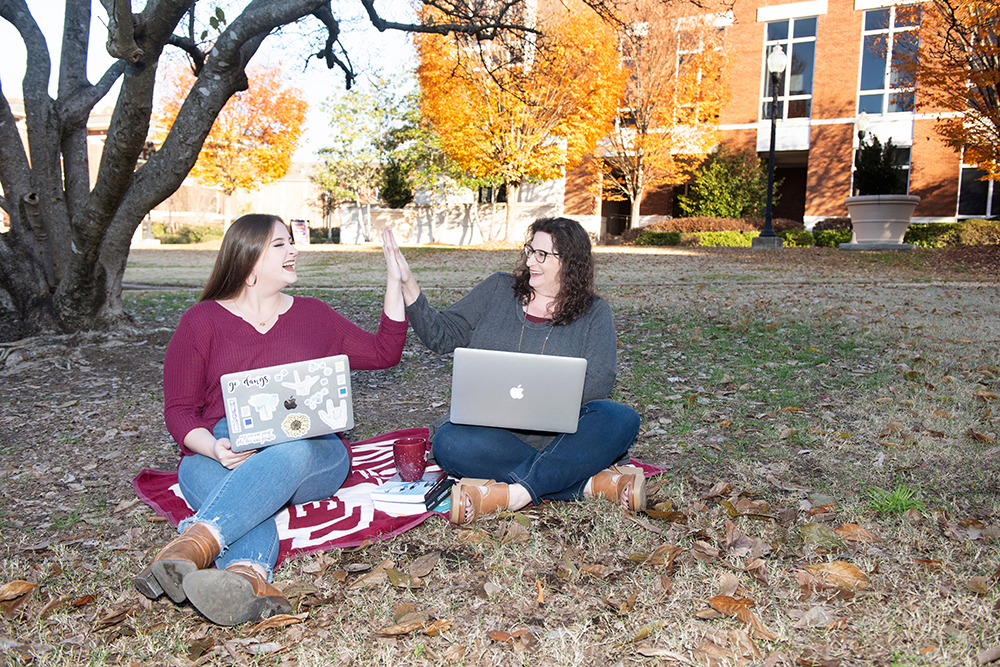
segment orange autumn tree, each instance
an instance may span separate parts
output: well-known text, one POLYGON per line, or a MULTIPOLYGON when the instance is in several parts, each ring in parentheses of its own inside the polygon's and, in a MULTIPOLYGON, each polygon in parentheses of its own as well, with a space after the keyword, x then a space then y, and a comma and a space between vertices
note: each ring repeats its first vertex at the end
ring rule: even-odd
POLYGON ((683 183, 716 143, 719 112, 727 99, 726 88, 722 79, 726 63, 721 31, 715 24, 716 16, 705 14, 705 5, 665 4, 656 0, 641 0, 633 5, 628 16, 624 18, 620 36, 623 60, 630 75, 625 92, 620 116, 604 145, 605 189, 631 203, 630 227, 637 222, 644 192, 662 185, 683 183))
POLYGON ((985 172, 988 180, 1000 180, 1000 27, 1000 5, 994 0, 934 0, 921 5, 919 61, 902 64, 908 69, 915 69, 920 85, 918 102, 923 111, 945 112, 935 127, 947 144, 958 150, 964 149, 964 163, 976 165, 985 172))
POLYGON ((504 240, 512 240, 512 213, 521 184, 528 179, 546 180, 559 177, 593 153, 599 139, 610 130, 624 80, 613 31, 596 13, 581 4, 557 3, 538 15, 535 24, 539 34, 523 36, 515 42, 501 43, 497 40, 476 41, 472 36, 423 34, 416 37, 422 112, 440 139, 443 152, 475 178, 499 180, 506 184, 507 200, 504 240))
MULTIPOLYGON (((302 134, 308 105, 301 90, 288 84, 280 68, 259 66, 247 70, 248 89, 234 94, 224 106, 215 121, 190 174, 207 185, 220 188, 227 197, 240 189, 251 192, 266 184, 279 180, 287 174, 302 134)), ((179 66, 167 68, 165 76, 166 91, 161 101, 159 119, 165 128, 164 135, 170 129, 195 80, 190 70, 179 66)))

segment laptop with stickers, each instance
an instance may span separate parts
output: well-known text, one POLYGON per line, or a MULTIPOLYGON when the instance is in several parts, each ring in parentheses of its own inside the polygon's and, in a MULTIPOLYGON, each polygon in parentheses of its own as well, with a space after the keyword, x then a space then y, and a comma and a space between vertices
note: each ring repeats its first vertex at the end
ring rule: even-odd
POLYGON ((237 452, 265 447, 293 440, 309 438, 348 430, 354 427, 349 361, 345 354, 226 374, 220 378, 232 450, 237 452))
POLYGON ((457 348, 454 352, 450 422, 457 424, 487 426, 524 430, 566 433, 576 433, 582 399, 587 363, 586 359, 580 358, 465 348, 457 348))

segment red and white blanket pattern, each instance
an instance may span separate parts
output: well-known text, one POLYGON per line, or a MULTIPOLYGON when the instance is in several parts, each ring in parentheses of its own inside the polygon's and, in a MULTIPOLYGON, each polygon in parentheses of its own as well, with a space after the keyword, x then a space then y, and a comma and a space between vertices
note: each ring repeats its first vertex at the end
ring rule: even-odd
MULTIPOLYGON (((345 442, 351 454, 351 472, 341 489, 331 498, 311 503, 290 506, 280 512, 276 518, 280 538, 279 565, 286 559, 325 550, 357 546, 366 540, 383 539, 399 534, 416 526, 432 516, 445 516, 434 512, 402 517, 395 517, 374 509, 370 496, 372 490, 395 474, 391 444, 397 438, 429 436, 426 427, 399 430, 354 443, 345 442)), ((139 498, 174 526, 193 512, 184 499, 178 485, 176 471, 163 471, 145 468, 133 479, 133 486, 139 498)), ((440 469, 435 465, 430 464, 428 470, 440 469)))
MULTIPOLYGON (((306 504, 290 506, 276 516, 280 542, 278 565, 287 559, 320 551, 358 546, 367 540, 386 539, 411 529, 432 516, 446 516, 434 512, 402 517, 391 516, 374 508, 370 496, 372 490, 395 474, 391 442, 404 437, 429 437, 427 428, 411 428, 391 432, 354 443, 345 442, 351 454, 351 472, 341 489, 329 499, 306 504)), ((176 471, 163 471, 145 468, 134 478, 133 485, 138 497, 173 526, 194 513, 180 493, 176 471)), ((648 477, 663 472, 662 469, 632 460, 632 464, 641 466, 648 477)), ((428 470, 438 470, 437 465, 429 464, 428 470)))

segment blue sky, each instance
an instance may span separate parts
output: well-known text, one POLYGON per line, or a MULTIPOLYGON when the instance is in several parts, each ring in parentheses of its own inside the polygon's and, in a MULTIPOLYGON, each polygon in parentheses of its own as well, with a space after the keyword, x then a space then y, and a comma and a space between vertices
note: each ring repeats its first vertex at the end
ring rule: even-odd
MULTIPOLYGON (((323 100, 344 90, 344 76, 338 71, 326 70, 325 65, 313 58, 304 69, 303 50, 285 46, 297 40, 282 35, 270 37, 255 57, 259 61, 269 63, 280 62, 305 93, 310 105, 305 142, 295 158, 301 160, 311 159, 312 152, 324 145, 329 129, 320 108, 323 100)), ((409 36, 397 31, 380 33, 371 26, 357 0, 334 0, 334 14, 342 19, 342 41, 356 70, 361 73, 380 70, 386 73, 397 73, 413 65, 413 50, 409 36)), ((0 61, 0 83, 7 97, 20 98, 25 56, 19 35, 6 21, 0 20, 0 42, 3 46, 3 57, 0 61)), ((48 42, 52 61, 50 92, 55 95, 63 18, 62 3, 55 0, 26 0, 48 42)), ((107 14, 98 0, 93 0, 88 78, 95 82, 113 61, 105 50, 107 14)), ((377 3, 385 18, 399 22, 409 22, 410 4, 407 0, 388 0, 377 3)), ((114 104, 117 88, 98 105, 98 109, 114 104)), ((218 5, 237 7, 232 10, 233 16, 243 3, 222 1, 218 5)), ((359 85, 363 86, 365 77, 361 75, 359 85)))

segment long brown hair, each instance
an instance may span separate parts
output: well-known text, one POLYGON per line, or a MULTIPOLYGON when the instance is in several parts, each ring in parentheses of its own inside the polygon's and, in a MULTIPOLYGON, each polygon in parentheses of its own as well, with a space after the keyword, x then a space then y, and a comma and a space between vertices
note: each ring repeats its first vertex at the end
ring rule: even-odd
POLYGON ((225 235, 211 273, 198 301, 219 300, 235 297, 244 287, 255 266, 271 239, 275 222, 288 226, 280 217, 267 214, 247 214, 234 221, 225 235))
MULTIPOLYGON (((585 315, 597 295, 594 280, 594 269, 590 238, 578 221, 567 218, 556 217, 538 219, 527 229, 526 240, 529 244, 536 233, 543 232, 552 235, 553 251, 560 256, 560 289, 554 301, 553 325, 568 325, 585 315)), ((525 306, 530 300, 534 290, 529 284, 530 275, 525 256, 522 252, 512 272, 514 279, 514 292, 525 306)))

